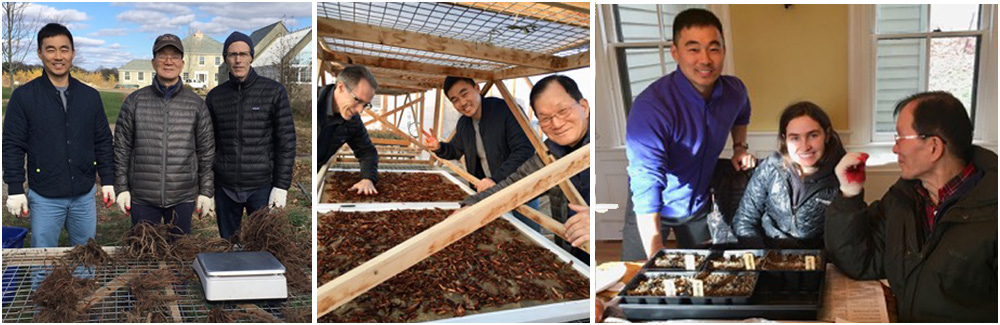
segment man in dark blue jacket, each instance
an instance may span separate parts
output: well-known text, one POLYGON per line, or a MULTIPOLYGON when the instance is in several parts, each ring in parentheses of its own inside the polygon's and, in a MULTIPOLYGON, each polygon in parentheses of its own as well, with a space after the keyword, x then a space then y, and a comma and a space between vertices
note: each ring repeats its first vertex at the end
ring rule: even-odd
POLYGON ((223 55, 230 71, 228 81, 212 89, 206 97, 206 105, 212 115, 216 151, 214 168, 216 191, 215 199, 218 225, 221 238, 230 239, 240 227, 244 211, 249 215, 261 208, 268 206, 280 209, 286 205, 287 191, 291 184, 296 150, 296 135, 288 95, 283 85, 274 80, 258 75, 251 65, 255 55, 253 42, 250 37, 239 32, 233 32, 225 41, 223 55))
MULTIPOLYGON (((527 160, 535 154, 534 149, 504 100, 496 97, 483 97, 479 86, 473 79, 448 76, 444 81, 443 92, 452 103, 456 110, 465 115, 458 120, 453 139, 448 142, 441 142, 431 133, 424 132, 424 144, 439 157, 452 160, 465 157, 466 171, 480 179, 475 186, 477 192, 482 192, 506 178, 527 160)), ((537 230, 539 226, 525 217, 515 214, 528 225, 537 230)), ((527 205, 537 209, 537 200, 527 205)))
POLYGON ((319 89, 317 101, 317 124, 320 128, 317 149, 317 168, 321 168, 345 143, 349 145, 360 164, 362 179, 349 189, 360 194, 371 195, 376 194, 378 153, 369 136, 360 115, 364 110, 371 107, 371 102, 379 85, 367 68, 357 65, 347 65, 339 75, 336 83, 319 89))
POLYGON ((14 90, 9 102, 3 130, 3 178, 8 187, 7 211, 19 218, 31 215, 31 247, 57 247, 60 233, 64 225, 69 235, 70 245, 84 244, 96 235, 95 173, 100 175, 104 203, 109 207, 114 203, 114 169, 112 137, 99 92, 71 77, 69 72, 75 52, 72 36, 65 26, 52 23, 43 27, 38 33, 38 56, 44 67, 43 75, 14 90), (28 192, 26 197, 23 185, 25 178, 25 155, 27 155, 28 192))

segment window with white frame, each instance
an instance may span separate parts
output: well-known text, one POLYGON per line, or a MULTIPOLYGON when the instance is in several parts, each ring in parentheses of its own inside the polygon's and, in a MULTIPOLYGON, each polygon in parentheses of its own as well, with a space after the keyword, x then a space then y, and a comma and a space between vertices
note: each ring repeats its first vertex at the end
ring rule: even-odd
POLYGON ((221 57, 217 56, 215 58, 215 66, 219 66, 221 63, 221 57))
POLYGON ((138 73, 138 79, 136 80, 140 81, 144 81, 144 72, 140 71, 138 73))
POLYGON ((124 74, 124 78, 122 78, 126 81, 130 81, 131 80, 130 71, 125 71, 124 74))
POLYGON ((675 70, 676 64, 671 57, 670 48, 673 36, 672 25, 675 15, 688 8, 706 8, 706 5, 655 4, 617 4, 611 6, 611 11, 605 15, 605 20, 608 25, 614 27, 613 35, 608 35, 608 40, 617 60, 617 68, 622 91, 625 114, 627 115, 635 98, 647 87, 662 76, 675 70))
POLYGON ((199 66, 204 66, 205 64, 205 57, 203 56, 199 56, 199 58, 198 62, 199 66))
POLYGON ((893 111, 898 101, 914 93, 938 90, 950 92, 964 104, 975 124, 977 111, 981 106, 979 93, 983 75, 988 73, 984 55, 991 41, 991 14, 996 10, 990 5, 946 5, 930 4, 916 5, 895 4, 891 5, 874 5, 870 19, 870 46, 874 70, 872 78, 873 89, 870 97, 872 117, 870 122, 872 142, 884 142, 891 141, 895 128, 893 111))

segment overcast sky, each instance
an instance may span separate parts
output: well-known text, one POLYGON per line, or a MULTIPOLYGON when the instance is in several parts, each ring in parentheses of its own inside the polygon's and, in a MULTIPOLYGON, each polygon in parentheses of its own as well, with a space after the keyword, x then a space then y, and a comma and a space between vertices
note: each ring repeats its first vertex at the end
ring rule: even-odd
MULTIPOLYGON (((199 31, 221 42, 233 31, 240 31, 249 35, 252 31, 283 19, 287 27, 292 30, 310 27, 312 19, 312 4, 308 2, 260 3, 212 3, 172 2, 168 3, 32 3, 26 11, 25 17, 36 18, 43 22, 60 21, 66 24, 73 35, 77 52, 74 64, 90 71, 99 67, 119 67, 133 59, 148 59, 152 57, 151 48, 156 36, 166 33, 172 33, 181 37, 199 31)), ((24 60, 29 64, 37 64, 35 32, 31 32, 31 40, 26 40, 32 51, 24 60)))

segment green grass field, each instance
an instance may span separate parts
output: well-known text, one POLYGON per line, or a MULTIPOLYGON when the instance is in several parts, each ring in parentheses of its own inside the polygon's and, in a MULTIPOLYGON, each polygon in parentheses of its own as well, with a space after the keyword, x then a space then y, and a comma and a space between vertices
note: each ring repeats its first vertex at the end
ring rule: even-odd
MULTIPOLYGON (((116 92, 105 92, 101 91, 100 95, 104 108, 104 110, 109 122, 113 124, 117 119, 120 109, 126 95, 127 94, 116 92)), ((10 97, 12 90, 8 87, 2 87, 2 98, 4 101, 3 114, 5 114, 7 106, 7 101, 10 97)))

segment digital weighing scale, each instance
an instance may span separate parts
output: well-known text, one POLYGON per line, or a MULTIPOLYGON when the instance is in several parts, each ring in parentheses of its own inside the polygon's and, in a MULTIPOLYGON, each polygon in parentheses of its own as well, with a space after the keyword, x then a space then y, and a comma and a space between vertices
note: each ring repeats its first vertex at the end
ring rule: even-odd
POLYGON ((288 295, 285 273, 285 268, 270 252, 224 252, 220 253, 198 253, 192 266, 200 278, 207 301, 272 299, 286 299, 288 295))

